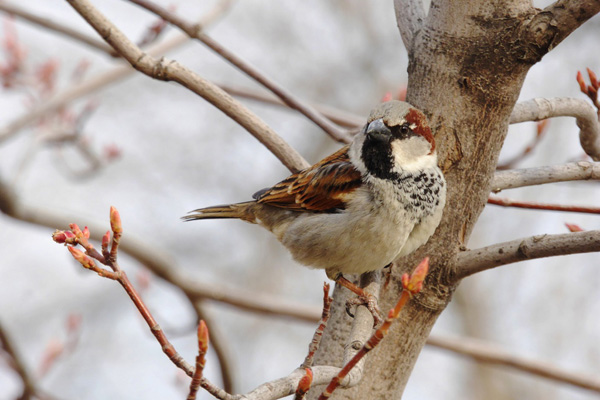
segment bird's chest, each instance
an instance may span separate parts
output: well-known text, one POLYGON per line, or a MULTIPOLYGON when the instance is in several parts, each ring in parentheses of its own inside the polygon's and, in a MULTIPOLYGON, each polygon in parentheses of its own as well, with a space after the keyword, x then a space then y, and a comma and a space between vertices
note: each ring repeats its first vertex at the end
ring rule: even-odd
POLYGON ((420 223, 422 219, 432 215, 440 205, 440 195, 443 190, 443 179, 438 171, 433 170, 416 174, 408 174, 399 176, 397 179, 380 182, 376 182, 373 186, 374 199, 374 203, 380 212, 395 220, 399 219, 416 224, 420 223))

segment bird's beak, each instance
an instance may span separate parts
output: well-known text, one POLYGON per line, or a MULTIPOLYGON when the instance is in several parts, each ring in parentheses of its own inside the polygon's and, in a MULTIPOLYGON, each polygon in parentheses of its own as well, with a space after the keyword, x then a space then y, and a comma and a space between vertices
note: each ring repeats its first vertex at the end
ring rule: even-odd
POLYGON ((389 142, 391 137, 391 132, 388 128, 384 123, 381 118, 375 120, 368 124, 366 131, 366 136, 373 140, 385 142, 389 142))

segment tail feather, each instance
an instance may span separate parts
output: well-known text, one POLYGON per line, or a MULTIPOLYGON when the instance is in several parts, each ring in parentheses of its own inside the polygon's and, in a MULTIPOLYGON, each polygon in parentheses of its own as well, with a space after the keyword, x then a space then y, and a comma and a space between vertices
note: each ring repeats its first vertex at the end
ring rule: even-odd
POLYGON ((234 218, 243 220, 252 223, 256 223, 256 218, 253 211, 253 206, 257 203, 254 201, 245 202, 226 205, 221 205, 197 209, 189 212, 188 215, 181 217, 182 220, 187 221, 206 219, 215 219, 234 218))

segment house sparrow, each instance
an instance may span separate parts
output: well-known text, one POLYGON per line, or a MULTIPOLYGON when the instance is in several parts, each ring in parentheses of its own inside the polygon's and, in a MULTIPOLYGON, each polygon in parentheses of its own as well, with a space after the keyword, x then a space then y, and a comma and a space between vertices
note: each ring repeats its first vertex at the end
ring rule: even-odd
POLYGON ((255 193, 253 201, 196 209, 182 219, 187 221, 216 218, 235 218, 261 225, 273 233, 290 252, 295 260, 310 267, 325 269, 327 276, 364 297, 364 291, 345 279, 342 274, 359 274, 384 268, 399 257, 408 255, 427 241, 439 224, 446 199, 445 179, 437 164, 434 138, 423 113, 404 101, 389 101, 379 105, 371 112, 366 125, 350 144, 312 166, 293 175, 273 186, 255 193))

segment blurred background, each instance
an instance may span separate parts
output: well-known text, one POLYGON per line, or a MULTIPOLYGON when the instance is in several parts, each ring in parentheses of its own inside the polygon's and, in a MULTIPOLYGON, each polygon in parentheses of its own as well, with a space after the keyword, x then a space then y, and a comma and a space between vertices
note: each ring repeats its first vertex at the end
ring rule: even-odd
MULTIPOLYGON (((320 309, 325 273, 299 266, 266 230, 237 221, 181 222, 180 217, 195 208, 250 199, 251 194, 286 177, 289 172, 257 140, 208 103, 177 84, 162 82, 134 73, 69 104, 60 114, 35 122, 0 143, 0 181, 26 209, 73 216, 68 222, 92 221, 107 230, 110 205, 119 209, 125 234, 173 259, 173 268, 215 287, 240 288, 320 309), (60 138, 77 131, 77 138, 60 138)), ((185 398, 189 382, 164 355, 120 285, 84 270, 63 247, 51 242, 52 229, 0 215, 0 323, 40 388, 57 399, 185 398)), ((396 97, 407 84, 407 57, 397 29, 392 2, 255 0, 232 3, 223 17, 208 28, 208 34, 303 99, 335 107, 362 117, 389 92, 396 97)), ((539 260, 502 267, 465 279, 435 327, 433 334, 480 338, 517 354, 589 375, 600 374, 600 264, 597 253, 539 260)), ((19 46, 23 66, 14 81, 4 77, 0 98, 0 128, 79 83, 110 73, 123 62, 66 37, 4 13, 0 15, 1 66, 9 67, 11 41, 19 46)), ((288 374, 303 361, 316 324, 250 313, 221 303, 205 301, 211 335, 223 343, 231 368, 235 391, 243 394, 262 383, 288 374)), ((404 399, 593 399, 599 394, 505 369, 485 366, 446 351, 425 347, 408 385, 404 399)), ((600 73, 598 46, 600 18, 593 18, 531 69, 520 97, 583 97, 574 76, 587 67, 600 73)), ((180 353, 191 363, 196 355, 196 314, 182 291, 152 275, 123 251, 119 261, 180 353)), ((600 216, 523 210, 487 206, 469 241, 470 249, 540 233, 567 233, 566 222, 578 224, 584 229, 599 229, 600 216)), ((242 100, 311 163, 341 147, 298 113, 254 101, 242 100)), ((585 159, 578 141, 578 130, 572 117, 553 119, 529 155, 512 167, 534 167, 585 159)), ((197 42, 188 42, 166 54, 213 82, 263 92, 259 86, 197 42)), ((500 194, 513 199, 576 205, 597 205, 600 194, 598 182, 578 182, 512 190, 500 194)), ((123 0, 97 0, 93 3, 133 40, 139 41, 159 19, 123 0)), ((96 37, 95 32, 62 0, 12 2, 36 14, 96 37)), ((536 139, 535 123, 511 126, 500 163, 511 159, 536 139)), ((216 1, 156 0, 192 21, 213 10, 216 1)), ((21 393, 21 384, 14 370, 0 357, 0 399, 14 399, 21 393)), ((220 385, 217 358, 211 350, 205 375, 220 385)), ((176 28, 166 28, 158 42, 177 36, 176 28)), ((537 1, 535 6, 544 7, 550 1, 537 1)), ((199 398, 213 398, 201 391, 199 398)))

